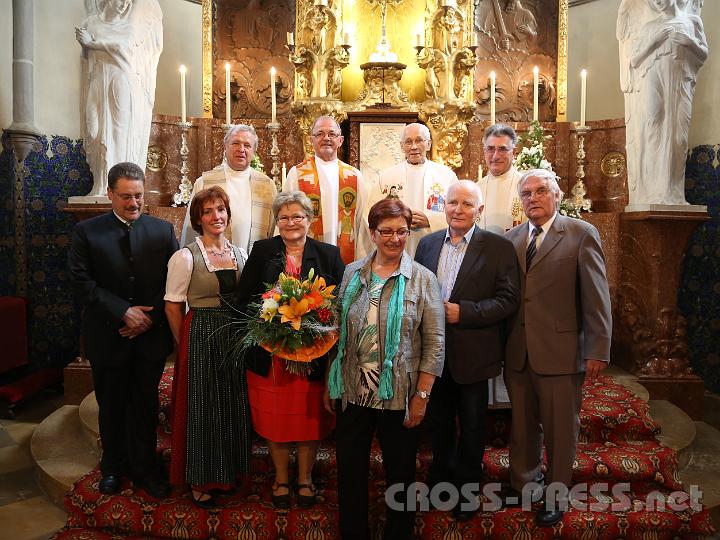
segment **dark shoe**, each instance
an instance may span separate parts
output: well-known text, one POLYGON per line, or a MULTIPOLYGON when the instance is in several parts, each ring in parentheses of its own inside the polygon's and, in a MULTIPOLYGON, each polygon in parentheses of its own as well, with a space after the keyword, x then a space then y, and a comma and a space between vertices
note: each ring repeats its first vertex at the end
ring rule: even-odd
POLYGON ((234 495, 237 491, 236 487, 232 487, 228 489, 224 489, 214 488, 210 490, 210 494, 220 496, 230 496, 234 495))
POLYGON ((200 492, 199 498, 195 496, 195 492, 191 489, 191 498, 194 504, 200 508, 207 510, 217 507, 217 503, 213 496, 210 493, 200 492), (201 498, 208 495, 207 499, 201 498))
POLYGON ((98 485, 98 488, 101 493, 109 495, 117 493, 119 490, 121 481, 121 477, 117 475, 107 475, 102 477, 98 485))
POLYGON ((288 483, 277 483, 272 486, 272 490, 271 499, 273 506, 277 509, 289 509, 291 505, 290 502, 291 497, 288 483), (289 492, 277 496, 274 492, 280 488, 287 488, 289 492))
POLYGON ((560 510, 547 510, 544 508, 537 512, 535 521, 538 526, 552 526, 562 520, 564 512, 560 510))
POLYGON ((158 499, 163 499, 169 496, 170 492, 169 485, 164 481, 154 478, 146 478, 135 482, 135 486, 143 489, 151 496, 158 499))
POLYGON ((303 508, 307 508, 311 507, 316 504, 317 500, 314 487, 312 484, 297 484, 297 502, 299 507, 303 508), (304 495, 300 494, 300 490, 304 488, 310 490, 312 493, 312 495, 304 495))

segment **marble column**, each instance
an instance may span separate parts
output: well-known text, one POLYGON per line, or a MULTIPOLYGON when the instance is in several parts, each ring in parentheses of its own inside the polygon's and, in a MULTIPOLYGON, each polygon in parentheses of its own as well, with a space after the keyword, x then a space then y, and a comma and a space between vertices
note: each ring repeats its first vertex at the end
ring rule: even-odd
POLYGON ((13 0, 12 4, 13 14, 13 124, 6 129, 17 160, 22 163, 40 133, 34 124, 34 0, 13 0))

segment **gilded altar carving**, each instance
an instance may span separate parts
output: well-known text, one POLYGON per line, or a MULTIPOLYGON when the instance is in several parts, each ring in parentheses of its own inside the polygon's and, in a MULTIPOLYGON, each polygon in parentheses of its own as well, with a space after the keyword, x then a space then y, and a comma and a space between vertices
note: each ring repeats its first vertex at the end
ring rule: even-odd
POLYGON ((432 159, 455 169, 460 168, 463 163, 462 153, 468 133, 468 125, 474 115, 474 105, 463 100, 427 100, 420 106, 419 118, 428 125, 434 142, 432 149, 432 159))
POLYGON ((602 174, 611 178, 616 178, 622 175, 626 168, 626 162, 624 154, 616 151, 612 151, 603 156, 600 166, 602 174))
POLYGON ((371 62, 360 65, 364 75, 365 85, 357 101, 348 104, 348 110, 361 110, 377 104, 389 105, 409 109, 415 109, 415 104, 410 103, 407 95, 400 87, 400 82, 406 65, 401 63, 379 62, 371 62))

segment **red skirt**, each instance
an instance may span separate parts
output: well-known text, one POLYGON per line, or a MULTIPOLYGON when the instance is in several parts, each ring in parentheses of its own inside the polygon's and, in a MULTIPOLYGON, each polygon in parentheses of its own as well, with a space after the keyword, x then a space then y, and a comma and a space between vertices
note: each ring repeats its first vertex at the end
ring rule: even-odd
POLYGON ((325 438, 334 427, 334 415, 328 414, 323 405, 324 382, 318 381, 308 381, 305 377, 292 374, 286 370, 284 360, 273 357, 268 375, 265 377, 248 370, 247 381, 249 398, 253 427, 258 434, 273 442, 313 441, 325 438))

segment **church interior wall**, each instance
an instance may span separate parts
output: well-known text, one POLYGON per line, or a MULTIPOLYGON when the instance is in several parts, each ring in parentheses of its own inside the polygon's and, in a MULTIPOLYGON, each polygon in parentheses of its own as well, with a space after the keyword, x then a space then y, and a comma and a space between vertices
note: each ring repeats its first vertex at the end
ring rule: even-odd
POLYGON ((0 85, 0 128, 8 127, 12 121, 12 29, 11 4, 12 0, 0 0, 0 43, 0 81, 3 81, 0 85))

